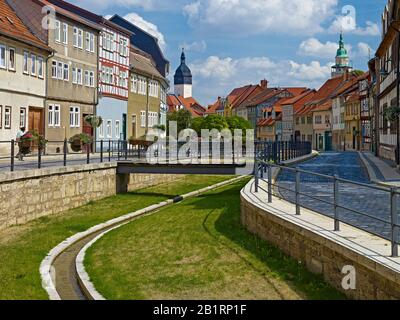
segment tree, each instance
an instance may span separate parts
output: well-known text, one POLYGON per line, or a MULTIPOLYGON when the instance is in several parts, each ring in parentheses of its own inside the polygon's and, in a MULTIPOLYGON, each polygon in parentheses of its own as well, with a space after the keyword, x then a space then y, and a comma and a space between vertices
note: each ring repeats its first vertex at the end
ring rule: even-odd
POLYGON ((167 117, 168 129, 168 136, 169 134, 169 121, 173 121, 177 122, 177 127, 178 133, 186 129, 190 128, 190 127, 192 120, 192 116, 190 112, 188 110, 184 109, 180 109, 179 111, 176 111, 168 113, 167 117))
POLYGON ((205 117, 203 121, 201 129, 206 129, 210 130, 215 129, 219 131, 229 128, 227 120, 223 116, 217 115, 210 115, 206 117, 205 117))

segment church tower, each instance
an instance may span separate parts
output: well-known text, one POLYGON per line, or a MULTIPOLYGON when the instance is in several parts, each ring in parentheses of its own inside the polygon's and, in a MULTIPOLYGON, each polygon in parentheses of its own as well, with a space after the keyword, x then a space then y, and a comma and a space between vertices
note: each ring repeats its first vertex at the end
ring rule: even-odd
POLYGON ((175 95, 180 96, 184 98, 188 98, 192 97, 192 75, 191 71, 186 64, 186 59, 184 51, 182 49, 181 59, 181 63, 179 67, 177 69, 174 76, 174 91, 175 95))
POLYGON ((331 77, 334 78, 340 76, 341 76, 346 72, 351 72, 352 68, 350 64, 348 53, 345 47, 345 44, 343 38, 343 33, 340 34, 339 47, 336 56, 336 62, 334 66, 332 66, 332 72, 331 77))

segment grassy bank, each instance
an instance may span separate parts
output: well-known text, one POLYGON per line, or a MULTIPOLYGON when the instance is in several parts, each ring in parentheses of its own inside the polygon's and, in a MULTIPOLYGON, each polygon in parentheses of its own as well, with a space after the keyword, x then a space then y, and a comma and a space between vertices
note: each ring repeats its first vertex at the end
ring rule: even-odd
POLYGON ((119 216, 132 212, 175 196, 199 189, 225 180, 230 177, 206 176, 187 176, 181 180, 170 184, 145 189, 123 195, 119 195, 91 203, 85 206, 56 215, 45 217, 21 226, 16 226, 0 232, 0 299, 47 299, 47 293, 42 289, 39 268, 41 262, 48 252, 62 241, 76 233, 84 231, 93 226, 119 216))
POLYGON ((239 192, 247 181, 241 181, 229 186, 163 209, 156 214, 138 219, 106 235, 88 250, 85 263, 88 272, 98 290, 108 299, 337 299, 344 296, 325 283, 321 277, 310 273, 297 261, 284 255, 281 251, 246 231, 240 223, 240 203, 239 192))

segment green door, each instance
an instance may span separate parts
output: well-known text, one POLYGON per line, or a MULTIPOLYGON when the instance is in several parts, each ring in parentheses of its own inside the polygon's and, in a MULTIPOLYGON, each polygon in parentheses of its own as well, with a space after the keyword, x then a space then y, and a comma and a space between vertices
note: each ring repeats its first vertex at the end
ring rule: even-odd
POLYGON ((332 133, 330 132, 325 132, 325 151, 332 151, 332 133))

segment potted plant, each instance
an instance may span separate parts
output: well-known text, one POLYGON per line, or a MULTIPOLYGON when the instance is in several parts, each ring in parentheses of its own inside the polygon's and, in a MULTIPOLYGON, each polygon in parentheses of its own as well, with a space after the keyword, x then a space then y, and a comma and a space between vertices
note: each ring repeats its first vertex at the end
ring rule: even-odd
POLYGON ((33 134, 31 132, 27 132, 20 138, 19 143, 19 151, 24 155, 31 153, 31 149, 34 138, 33 134))
POLYGON ((41 152, 45 149, 45 148, 48 142, 48 140, 42 135, 37 131, 35 130, 34 129, 31 133, 33 137, 33 140, 38 147, 40 153, 41 152))
POLYGON ((87 115, 84 119, 84 121, 88 124, 93 128, 95 129, 100 127, 102 125, 103 121, 102 117, 95 115, 87 115))
POLYGON ((82 151, 83 146, 88 145, 92 143, 92 137, 87 134, 83 133, 82 133, 72 136, 69 140, 69 142, 71 146, 71 148, 74 152, 78 152, 82 151))

